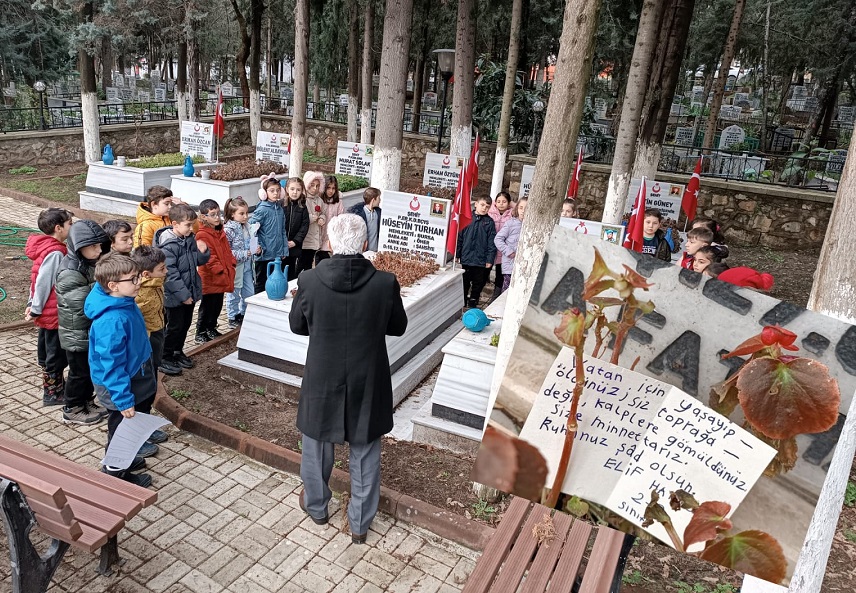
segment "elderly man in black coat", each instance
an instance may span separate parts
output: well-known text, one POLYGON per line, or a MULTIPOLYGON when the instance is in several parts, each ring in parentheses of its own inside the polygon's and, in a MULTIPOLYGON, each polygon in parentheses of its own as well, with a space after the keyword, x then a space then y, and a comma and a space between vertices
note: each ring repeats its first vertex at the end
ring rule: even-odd
POLYGON ((397 280, 393 274, 376 270, 361 254, 366 238, 366 224, 355 214, 342 214, 330 220, 327 229, 334 257, 321 261, 314 269, 302 271, 298 279, 298 290, 288 319, 293 333, 310 337, 298 408, 297 425, 303 434, 301 472, 304 488, 299 500, 300 506, 318 525, 328 522, 327 506, 332 494, 328 485, 334 462, 334 444, 348 442, 350 449, 351 499, 347 510, 353 543, 365 543, 367 531, 377 511, 380 494, 381 437, 393 428, 393 409, 391 375, 385 335, 400 336, 406 331, 407 321, 397 280))

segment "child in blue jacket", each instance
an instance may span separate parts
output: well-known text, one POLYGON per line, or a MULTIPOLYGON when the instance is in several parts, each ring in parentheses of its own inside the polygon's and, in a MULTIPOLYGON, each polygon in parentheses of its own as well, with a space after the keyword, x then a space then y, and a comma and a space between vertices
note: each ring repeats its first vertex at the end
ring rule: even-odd
MULTIPOLYGON (((123 418, 131 418, 137 412, 150 413, 156 392, 156 374, 152 360, 152 352, 143 316, 135 301, 140 287, 140 271, 134 260, 122 254, 114 252, 100 259, 95 270, 95 285, 85 301, 84 313, 92 322, 89 334, 89 362, 92 381, 99 401, 108 411, 108 445, 123 418)), ((139 486, 148 487, 152 481, 150 475, 131 473, 146 466, 143 457, 137 457, 128 469, 105 466, 104 471, 139 486)))
POLYGON ((275 177, 269 176, 262 181, 262 189, 259 194, 261 200, 249 220, 251 226, 256 223, 260 225, 256 234, 261 252, 255 259, 254 280, 256 295, 264 290, 267 279, 267 264, 279 257, 284 261, 289 255, 286 233, 286 217, 283 202, 285 191, 275 177))

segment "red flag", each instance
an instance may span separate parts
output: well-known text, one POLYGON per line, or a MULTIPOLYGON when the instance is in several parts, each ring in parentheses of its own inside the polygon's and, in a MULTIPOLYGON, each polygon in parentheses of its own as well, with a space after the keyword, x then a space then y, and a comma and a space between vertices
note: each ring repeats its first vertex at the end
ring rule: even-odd
POLYGON ((474 190, 478 183, 478 175, 479 167, 478 162, 480 149, 479 134, 477 133, 471 152, 470 158, 467 164, 467 170, 468 182, 470 191, 474 190))
POLYGON ((472 220, 471 191, 469 184, 468 176, 465 168, 462 168, 456 187, 456 191, 447 238, 446 250, 454 256, 456 255, 457 242, 459 232, 468 226, 472 220))
POLYGON ((692 176, 686 188, 682 198, 682 208, 686 215, 688 221, 692 221, 696 216, 700 183, 700 176, 702 165, 702 156, 700 156, 692 176))
POLYGON ((643 237, 644 215, 646 204, 646 179, 643 175, 641 182, 639 191, 636 196, 630 218, 627 225, 626 234, 624 241, 624 247, 641 253, 643 250, 643 237))
POLYGON ((218 100, 216 108, 213 129, 214 135, 219 138, 223 137, 225 130, 223 111, 223 97, 222 92, 218 87, 218 100))
POLYGON ((567 198, 576 199, 579 187, 581 165, 583 160, 583 149, 580 147, 572 177, 568 187, 567 198))

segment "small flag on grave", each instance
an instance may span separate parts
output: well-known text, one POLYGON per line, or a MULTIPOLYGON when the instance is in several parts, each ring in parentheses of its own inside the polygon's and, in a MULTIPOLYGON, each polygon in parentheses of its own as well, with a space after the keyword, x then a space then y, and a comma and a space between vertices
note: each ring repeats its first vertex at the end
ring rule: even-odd
POLYGON ((643 251, 643 244, 644 240, 643 235, 644 215, 646 204, 646 179, 643 175, 641 182, 639 191, 635 199, 630 218, 627 225, 627 230, 624 241, 624 247, 631 249, 640 253, 643 251))

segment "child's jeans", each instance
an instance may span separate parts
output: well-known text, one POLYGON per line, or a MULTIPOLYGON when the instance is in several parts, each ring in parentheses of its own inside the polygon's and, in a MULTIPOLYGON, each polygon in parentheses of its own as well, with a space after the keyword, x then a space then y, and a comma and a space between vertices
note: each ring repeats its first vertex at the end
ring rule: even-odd
POLYGON ((253 267, 249 261, 243 265, 242 286, 235 288, 234 292, 226 294, 226 299, 227 315, 230 320, 236 318, 236 316, 245 314, 247 306, 246 299, 255 294, 253 267))

